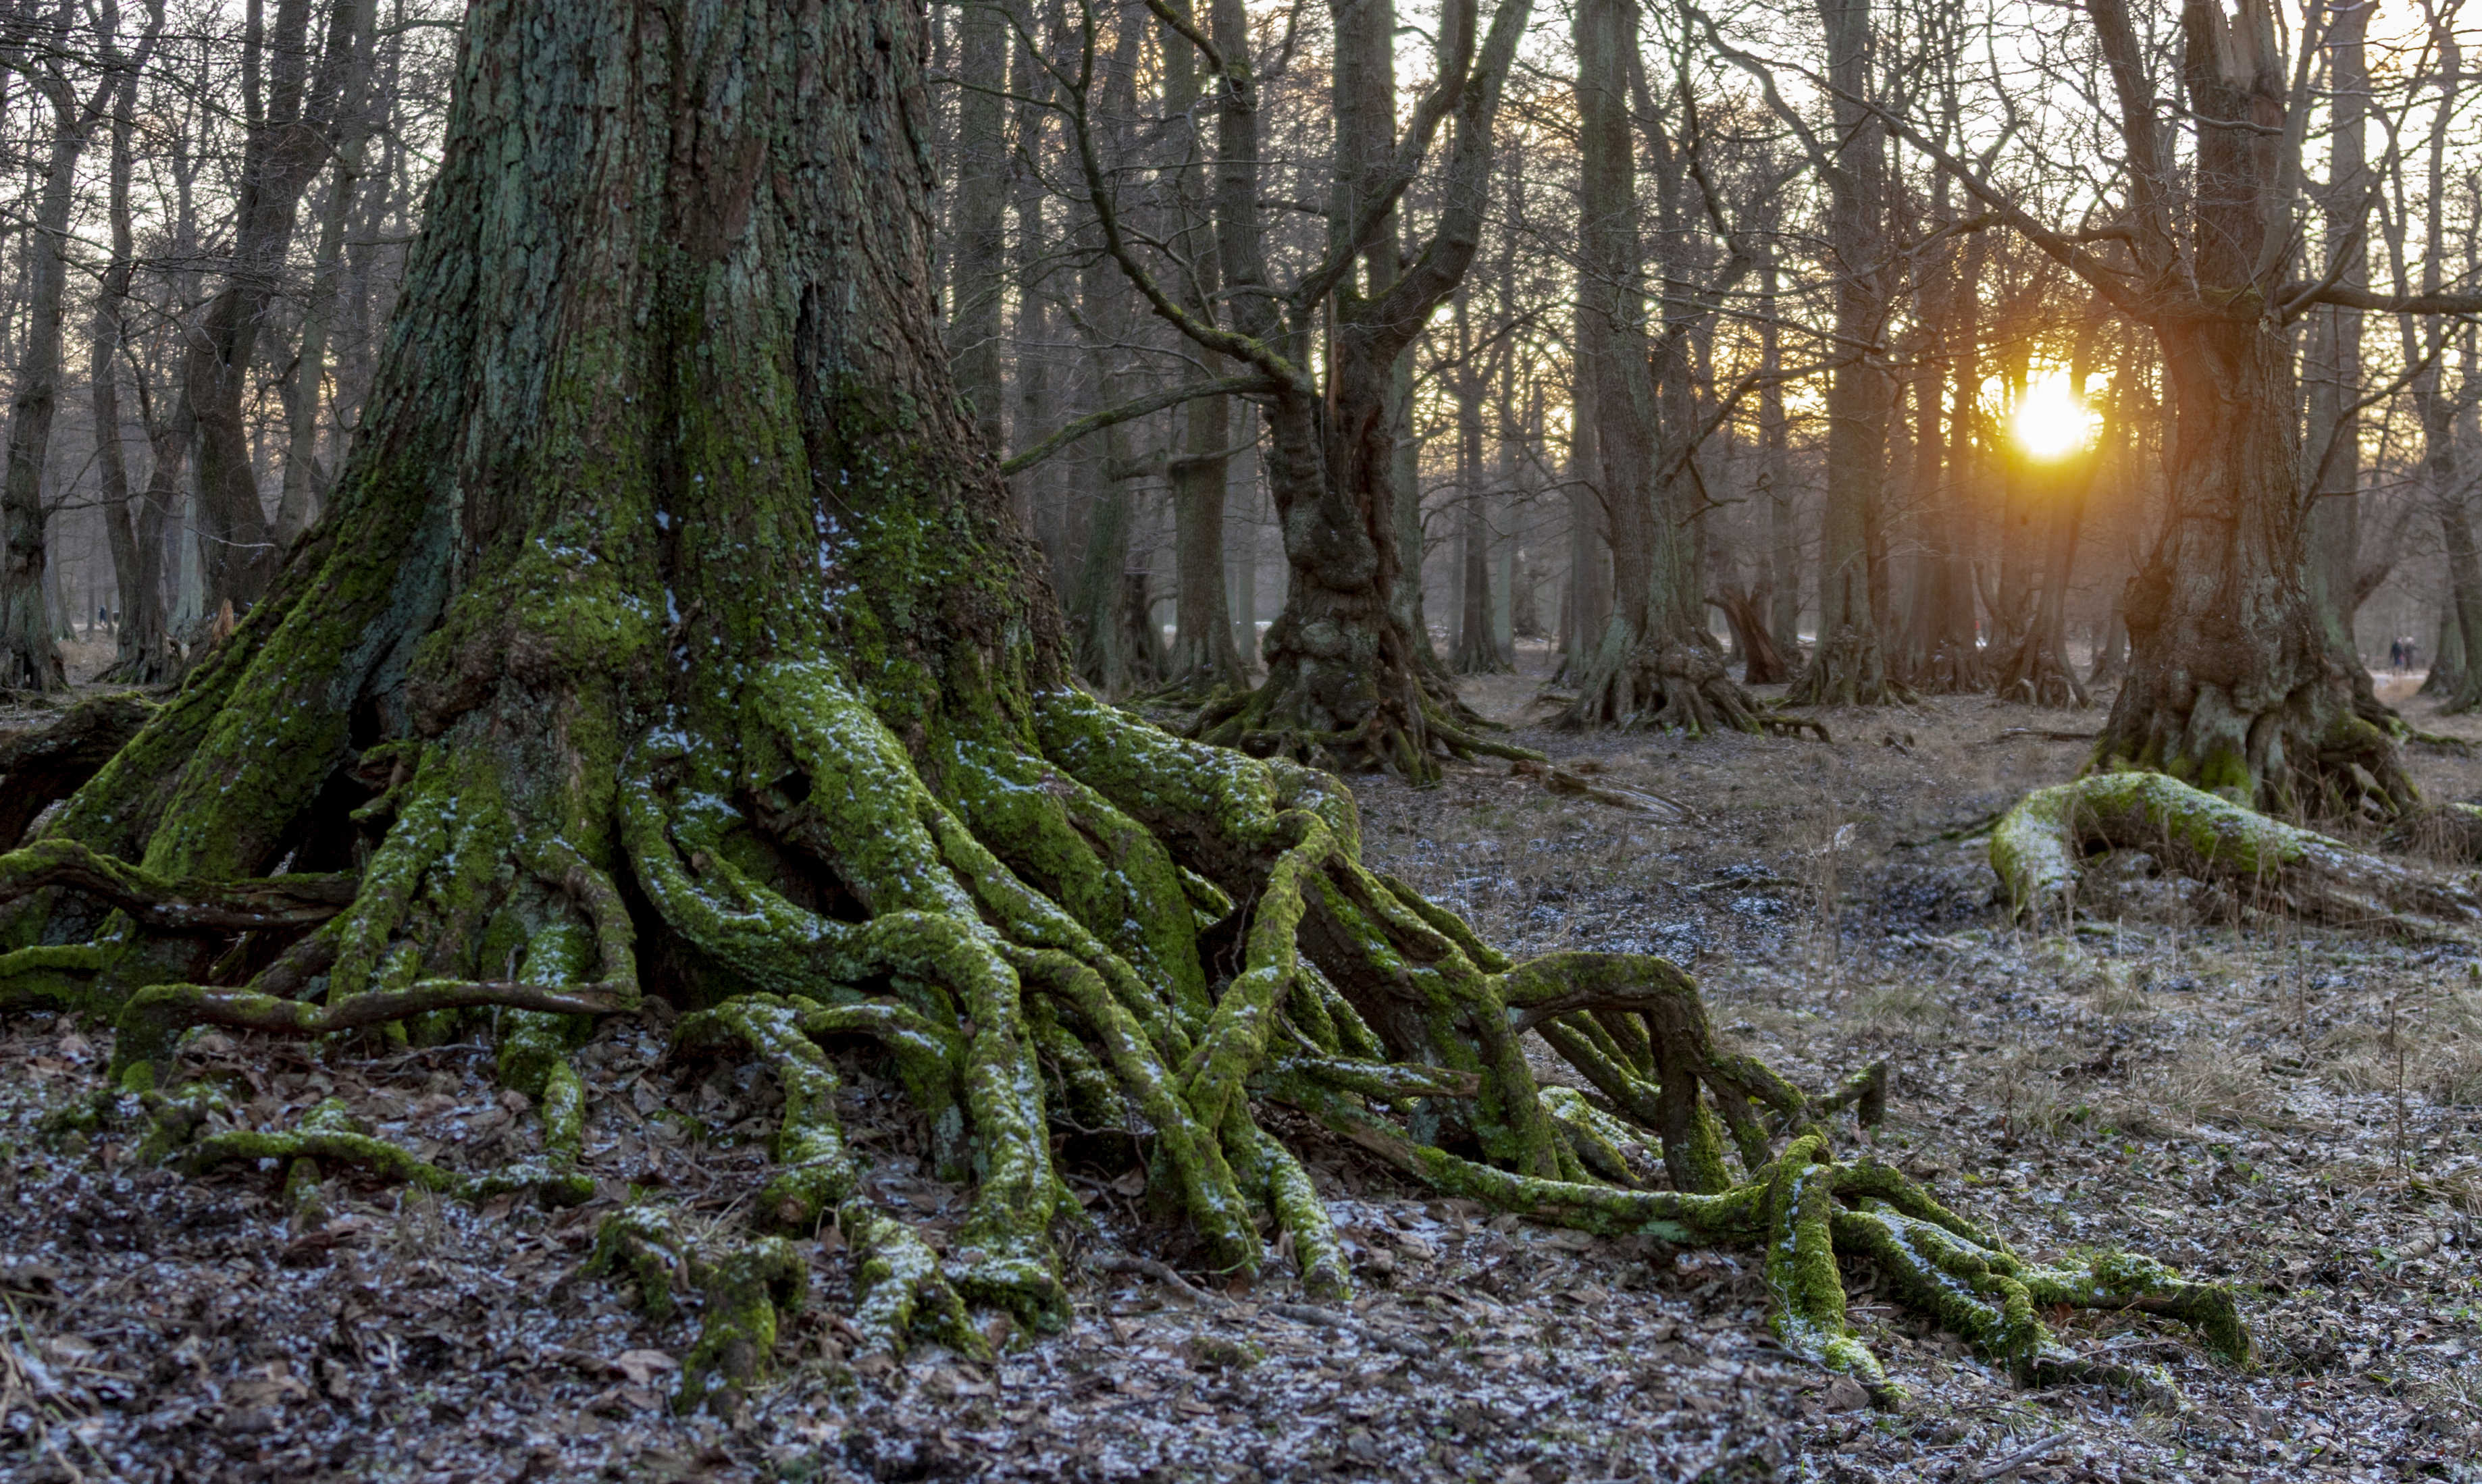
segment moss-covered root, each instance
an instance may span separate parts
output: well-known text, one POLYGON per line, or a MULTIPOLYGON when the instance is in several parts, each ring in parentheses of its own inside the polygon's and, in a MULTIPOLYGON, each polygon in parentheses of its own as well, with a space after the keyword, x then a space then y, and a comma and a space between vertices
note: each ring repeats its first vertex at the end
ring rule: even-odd
POLYGON ((833 1109, 839 1081, 824 1054, 803 1029, 802 1014, 818 1006, 769 994, 748 994, 683 1018, 674 1031, 674 1054, 711 1054, 720 1050, 742 1049, 759 1057, 775 1075, 782 1095, 782 1115, 770 1151, 779 1168, 760 1193, 757 1205, 763 1220, 785 1231, 807 1234, 827 1211, 850 1195, 858 1175, 833 1109))
POLYGON ((398 990, 375 991, 339 1000, 324 1006, 249 988, 225 989, 191 984, 157 984, 135 993, 119 1015, 114 1076, 142 1061, 152 1067, 160 1081, 182 1034, 193 1028, 211 1025, 301 1037, 311 1037, 388 1024, 434 1012, 493 1005, 568 1015, 603 1015, 635 1007, 634 986, 593 984, 557 988, 519 983, 428 979, 398 990))
POLYGON ((2156 1260, 2134 1254, 2103 1253, 2091 1255, 2075 1266, 2026 1268, 2019 1275, 2037 1305, 2140 1313, 2175 1319, 2188 1326, 2209 1352, 2231 1366, 2248 1367, 2257 1362, 2256 1348, 2231 1290, 2225 1286, 2191 1282, 2156 1260))
POLYGON ((942 1343, 964 1355, 988 1359, 990 1343, 971 1326, 964 1301, 931 1250, 906 1223, 858 1201, 848 1202, 839 1212, 839 1228, 855 1258, 855 1325, 872 1349, 900 1356, 915 1335, 942 1343))
POLYGON ((330 1099, 307 1112, 291 1132, 226 1130, 201 1137, 182 1155, 181 1164, 194 1175, 237 1162, 262 1162, 284 1172, 304 1159, 326 1168, 356 1167, 381 1180, 465 1199, 479 1199, 513 1191, 533 1191, 547 1205, 573 1206, 593 1197, 593 1180, 572 1169, 534 1161, 485 1174, 464 1175, 424 1160, 400 1145, 361 1131, 341 1100, 330 1099))
POLYGON ((783 1237, 763 1237, 716 1254, 699 1253, 690 1262, 692 1276, 703 1292, 700 1332, 685 1360, 674 1410, 687 1414, 705 1404, 724 1416, 740 1413, 748 1387, 765 1376, 776 1345, 780 1317, 798 1311, 807 1296, 808 1269, 799 1250, 783 1237))
POLYGON ((593 1253, 584 1268, 585 1276, 623 1278, 634 1287, 641 1311, 655 1323, 668 1321, 676 1311, 675 1280, 681 1266, 682 1243, 667 1211, 657 1207, 635 1203, 605 1216, 597 1228, 593 1253))
POLYGON ((1764 1279, 1773 1300, 1772 1327, 1787 1347, 1823 1367, 1850 1374, 1884 1400, 1893 1399, 1879 1362, 1847 1331, 1846 1298, 1836 1264, 1833 1227, 1836 1211, 1837 1167, 1828 1160, 1825 1139, 1813 1134, 1794 1139, 1766 1177, 1764 1202, 1768 1234, 1763 1264, 1764 1279))
POLYGON ((2315 832, 2287 824, 2161 774, 2130 771, 2096 774, 2030 794, 2001 819, 1990 838, 1990 861, 2014 910, 2021 916, 2066 918, 2073 910, 2083 857, 2106 849, 2147 850, 2173 871, 2223 886, 2244 906, 2276 910, 2345 925, 2382 925, 2464 936, 2482 924, 2482 900, 2460 883, 2359 851, 2315 832))

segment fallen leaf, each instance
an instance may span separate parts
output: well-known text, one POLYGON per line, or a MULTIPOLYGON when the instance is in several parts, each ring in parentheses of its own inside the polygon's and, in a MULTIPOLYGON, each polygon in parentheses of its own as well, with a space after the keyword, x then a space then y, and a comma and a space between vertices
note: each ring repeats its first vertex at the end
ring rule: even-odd
POLYGON ((630 1382, 639 1387, 647 1386, 660 1373, 677 1370, 680 1363, 664 1352, 648 1349, 632 1349, 621 1353, 611 1362, 612 1366, 627 1377, 630 1382))

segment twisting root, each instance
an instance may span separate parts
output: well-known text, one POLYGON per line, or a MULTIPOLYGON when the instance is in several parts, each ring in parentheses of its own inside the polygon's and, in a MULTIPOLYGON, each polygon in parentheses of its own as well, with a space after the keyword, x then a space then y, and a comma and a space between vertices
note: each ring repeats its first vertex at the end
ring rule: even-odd
POLYGON ((916 1333, 971 1357, 988 1358, 990 1343, 970 1326, 965 1305, 920 1237, 902 1221, 856 1201, 840 1214, 839 1225, 856 1257, 856 1326, 873 1349, 901 1355, 916 1333))
POLYGON ((1632 639, 1617 625, 1599 647, 1575 695, 1562 708, 1557 724, 1572 730, 1613 729, 1677 732, 1695 737, 1724 732, 1786 735, 1813 733, 1823 742, 1829 739, 1823 723, 1771 710, 1730 678, 1722 658, 1705 646, 1673 640, 1632 639))
POLYGON ((1371 697, 1361 722, 1333 728, 1309 717, 1316 706, 1304 690, 1277 676, 1255 690, 1236 691, 1205 701, 1184 730, 1187 736, 1260 758, 1276 758, 1343 771, 1376 769, 1397 774, 1419 788, 1439 782, 1440 757, 1464 761, 1489 756, 1510 761, 1545 761, 1543 753, 1481 735, 1497 727, 1456 698, 1451 678, 1441 674, 1428 684, 1416 674, 1405 679, 1401 694, 1371 697))
MULTIPOLYGON (((1068 1316, 1054 1233, 1082 1216, 1051 1163, 1054 1120, 1124 1136, 1218 1273, 1254 1277, 1287 1253, 1305 1289, 1327 1300, 1350 1295, 1354 1276, 1311 1177, 1260 1115, 1282 1103, 1434 1188, 1569 1227, 1757 1250, 1783 1343, 1893 1399, 1888 1377, 1847 1327, 1838 1256, 1872 1261, 1900 1293, 2022 1375, 2156 1384, 2154 1378, 2080 1361, 2054 1342, 2038 1316, 2050 1304, 2124 1309, 2190 1322, 2219 1355, 2245 1361, 2249 1341, 2229 1293, 2127 1257, 2053 1269, 2028 1264, 1889 1169, 1836 1156, 1830 1129, 1847 1113, 1875 1123, 1889 1092, 1883 1065, 1813 1094, 1718 1041, 1691 978, 1656 957, 1564 952, 1515 963, 1408 885, 1365 867, 1354 799, 1327 773, 1177 739, 1073 690, 1036 694, 1030 716, 904 741, 832 664, 776 663, 748 675, 721 737, 675 717, 616 764, 599 808, 535 824, 485 757, 440 741, 374 750, 360 769, 382 792, 357 813, 366 863, 357 882, 323 876, 204 885, 157 879, 86 847, 40 845, 0 859, 0 891, 85 893, 119 910, 133 939, 175 947, 132 959, 90 945, 0 953, 0 998, 119 1007, 119 1075, 154 1116, 150 1151, 274 1168, 305 1200, 328 1165, 462 1196, 523 1188, 554 1201, 584 1199, 585 1089, 567 1057, 591 1021, 639 1005, 638 936, 660 933, 695 982, 671 1054, 761 1065, 782 1092, 770 1175, 740 1225, 692 1242, 659 1207, 631 1206, 601 1224, 593 1267, 629 1281, 658 1323, 693 1295, 700 1319, 678 1403, 732 1409, 765 1375, 778 1323, 807 1289, 805 1243, 832 1228, 854 1251, 858 1330, 891 1352, 920 1338, 988 1355, 973 1310, 1001 1307, 1038 1332, 1068 1316), (374 1029, 412 1038, 482 1006, 496 1009, 501 1080, 537 1100, 543 1154, 501 1172, 457 1173, 367 1133, 333 1105, 278 1133, 230 1129, 209 1096, 152 1091, 187 1030, 206 1024, 298 1037, 374 1029), (870 1199, 838 1118, 836 1061, 858 1043, 888 1064, 929 1124, 936 1173, 974 1185, 966 1217, 941 1252, 870 1199), (1587 1085, 1539 1086, 1525 1049, 1539 1035, 1587 1085), (231 941, 219 956, 181 947, 176 931, 231 941)), ((2072 811, 2004 833, 2023 856, 2073 850, 2072 811)), ((2331 844, 2250 827, 2231 838, 2284 863, 2331 844)), ((1443 715, 1433 737, 1471 742, 1443 715)))
POLYGON ((2134 849, 2152 853, 2168 868, 2229 890, 2237 907, 2278 911, 2336 924, 2453 935, 2469 932, 2482 919, 2482 903, 2466 884, 2362 852, 2321 834, 2288 824, 2160 773, 2104 772, 2032 793, 2002 817, 1990 836, 1990 860, 2014 909, 2024 917, 2064 919, 2073 912, 2075 890, 2086 855, 2104 849, 2134 849))

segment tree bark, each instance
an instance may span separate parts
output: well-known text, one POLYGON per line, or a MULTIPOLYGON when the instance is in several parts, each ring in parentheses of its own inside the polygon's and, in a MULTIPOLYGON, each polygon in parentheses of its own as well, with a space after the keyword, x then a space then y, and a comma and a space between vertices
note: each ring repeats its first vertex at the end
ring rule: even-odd
POLYGON ((1817 0, 1826 34, 1837 145, 1829 171, 1828 245, 1835 280, 1835 363, 1827 396, 1826 494, 1820 532, 1818 644, 1788 698, 1808 705, 1879 705, 1903 698, 1904 690, 1888 678, 1881 633, 1876 533, 1890 395, 1889 380, 1877 351, 1887 315, 1885 221, 1885 123, 1867 101, 1875 95, 1871 67, 1875 45, 1870 0, 1817 0))
POLYGON ((92 124, 55 63, 25 69, 49 107, 53 128, 34 221, 25 245, 30 264, 26 336, 11 399, 4 483, 0 482, 0 687, 45 692, 66 688, 54 621, 47 610, 46 514, 41 486, 61 380, 67 262, 66 249, 78 163, 92 124))
POLYGON ((973 410, 977 433, 995 451, 1006 447, 1001 323, 1009 187, 1006 89, 1010 47, 1010 19, 997 1, 963 5, 960 13, 958 142, 947 341, 959 392, 973 410))
MULTIPOLYGON (((116 659, 101 678, 119 683, 160 684, 177 673, 177 657, 170 647, 165 602, 163 515, 149 501, 133 512, 130 479, 121 432, 119 364, 127 332, 125 313, 135 270, 131 191, 133 165, 130 141, 138 93, 136 68, 123 66, 113 90, 107 195, 111 256, 98 287, 90 339, 89 382, 104 523, 116 577, 119 613, 116 659)), ((159 0, 149 6, 149 23, 160 21, 163 6, 159 0)))
MULTIPOLYGON (((2322 306, 2312 311, 2306 367, 2310 514, 2308 538, 2310 593, 2339 664, 2361 664, 2352 628, 2361 574, 2361 414, 2363 312, 2355 307, 2322 306)), ((2370 83, 2363 51, 2369 9, 2361 5, 2327 8, 2328 178, 2318 193, 2325 248, 2338 287, 2366 290, 2368 280, 2364 241, 2371 182, 2364 156, 2370 83)))
MULTIPOLYGON (((1230 399, 1213 395, 1185 404, 1181 416, 1182 448, 1169 465, 1175 523, 1175 635, 1166 672, 1173 689, 1199 697, 1246 690, 1249 681, 1234 642, 1225 575, 1224 536, 1232 443, 1230 399)), ((1174 121, 1175 253, 1185 269, 1181 275, 1188 309, 1201 319, 1211 319, 1221 276, 1205 175, 1206 141, 1196 127, 1205 75, 1194 48, 1167 38, 1165 117, 1174 121)), ((1226 357, 1201 350, 1201 372, 1212 378, 1228 373, 1226 357)), ((1175 0, 1184 15, 1191 13, 1186 0, 1175 0)))

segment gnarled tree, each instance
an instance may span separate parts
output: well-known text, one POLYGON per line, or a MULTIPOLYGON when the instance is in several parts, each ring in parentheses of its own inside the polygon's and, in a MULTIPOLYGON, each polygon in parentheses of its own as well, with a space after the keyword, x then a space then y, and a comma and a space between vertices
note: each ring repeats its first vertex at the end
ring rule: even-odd
POLYGON ((794 1246, 832 1209, 858 1253, 859 1323, 885 1345, 922 1332, 973 1350, 965 1305, 1004 1305, 1040 1327, 1066 1316, 1052 1229, 1080 1218, 1052 1163, 1049 1118, 1140 1133, 1215 1265, 1248 1274, 1270 1264, 1263 1220, 1314 1290, 1349 1287, 1345 1256, 1298 1158, 1258 1120, 1258 1100, 1282 1100, 1434 1186, 1558 1223, 1760 1248, 1782 1338, 1800 1354, 1879 1384, 1878 1364, 1846 1333, 1837 1254, 1867 1258, 1907 1297, 2026 1375, 2104 1373, 2060 1349, 2036 1315, 2056 1304, 2138 1308, 2184 1319, 2235 1359, 2249 1347, 2229 1294, 2123 1257, 2039 1267, 1884 1164, 1834 1155, 1830 1131, 1885 1102, 1882 1072, 1811 1096, 1717 1042, 1688 978, 1658 958, 1570 953, 1512 964, 1419 895, 1363 866, 1352 798, 1328 775, 1167 736, 1071 687, 1057 616, 948 375, 932 313, 918 11, 858 0, 484 0, 470 12, 442 164, 373 396, 330 507, 236 633, 30 841, 0 858, 0 1003, 66 1002, 117 1020, 115 1112, 137 1103, 192 1166, 303 1158, 467 1195, 520 1186, 574 1200, 585 1097, 565 1057, 585 1018, 680 1001, 679 1052, 764 1065, 783 1091, 776 1170, 736 1236, 693 1244, 661 1208, 631 1206, 603 1221, 596 1257, 668 1315, 675 1271, 705 1290, 682 1399, 728 1398, 760 1366, 807 1268, 794 1246), (494 1005, 502 1073, 542 1110, 541 1159, 505 1169, 447 1169, 360 1132, 333 1106, 284 1128, 212 1127, 209 1089, 172 1086, 186 1030, 206 1023, 272 1035, 439 1031, 494 1005), (945 1261, 862 1193, 821 1038, 873 1038, 932 1121, 937 1164, 975 1191, 945 1261), (1535 1032, 1582 1072, 1597 1097, 1537 1086, 1521 1040, 1535 1032))

